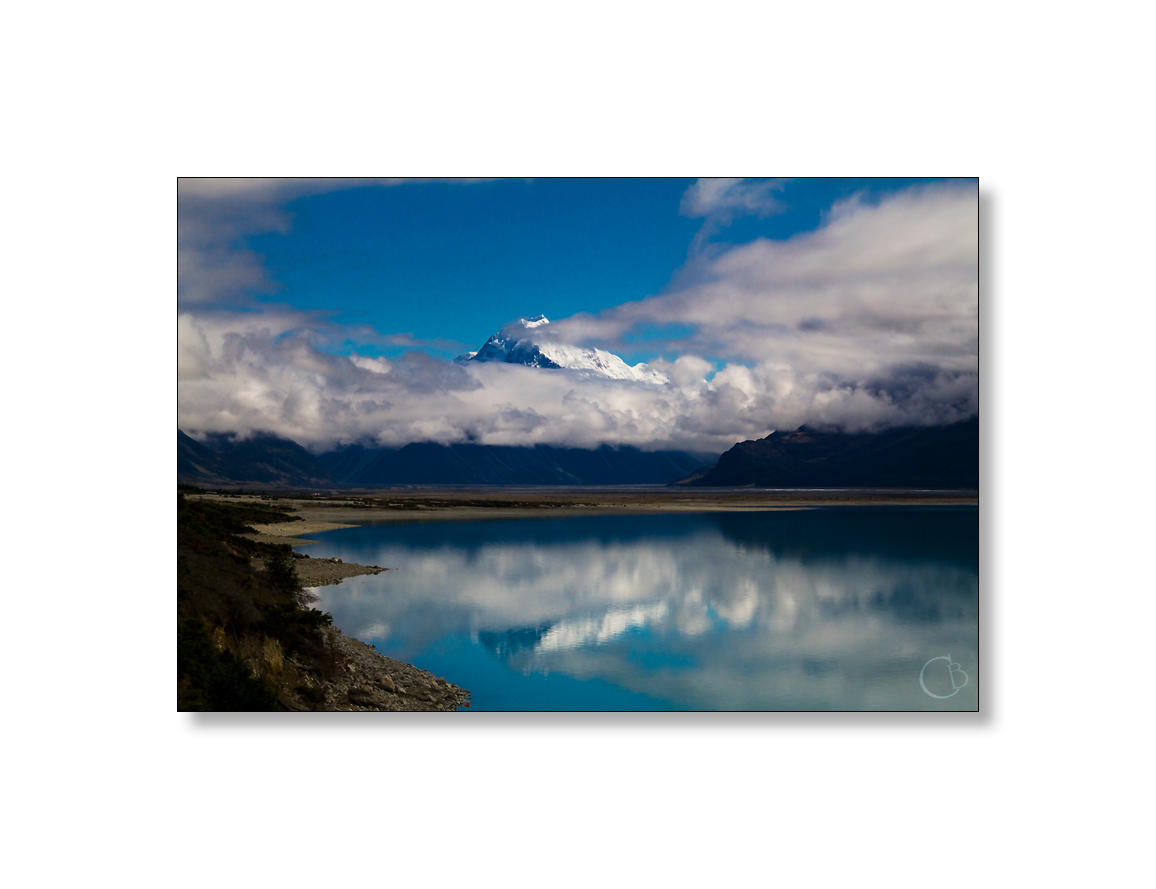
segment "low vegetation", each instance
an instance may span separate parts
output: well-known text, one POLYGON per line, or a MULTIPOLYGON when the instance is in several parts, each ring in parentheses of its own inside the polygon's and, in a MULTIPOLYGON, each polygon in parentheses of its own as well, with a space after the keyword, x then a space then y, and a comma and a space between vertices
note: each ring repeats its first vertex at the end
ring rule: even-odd
POLYGON ((292 550, 285 544, 260 544, 242 536, 254 525, 294 520, 285 510, 270 506, 224 503, 191 498, 178 490, 177 502, 178 550, 178 674, 177 701, 179 710, 247 711, 288 709, 285 704, 315 698, 317 686, 335 669, 321 630, 332 623, 331 615, 310 608, 296 574, 292 550))

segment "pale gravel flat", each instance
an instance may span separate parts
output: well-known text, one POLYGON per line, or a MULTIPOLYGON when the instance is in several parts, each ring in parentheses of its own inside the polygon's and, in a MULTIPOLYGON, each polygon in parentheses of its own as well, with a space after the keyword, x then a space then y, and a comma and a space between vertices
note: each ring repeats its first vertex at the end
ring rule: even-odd
POLYGON ((367 566, 354 563, 332 562, 326 559, 303 558, 295 560, 294 564, 299 580, 304 587, 314 587, 326 585, 339 584, 345 578, 363 575, 375 575, 389 569, 376 566, 367 566))
POLYGON ((278 537, 299 537, 304 535, 345 528, 356 527, 356 525, 339 523, 330 521, 307 520, 303 521, 291 521, 271 524, 251 525, 259 534, 278 537))
POLYGON ((251 525, 257 533, 242 535, 258 543, 286 544, 294 547, 316 543, 316 541, 305 538, 300 535, 319 533, 331 530, 356 527, 356 525, 325 521, 314 520, 310 521, 293 521, 269 524, 257 524, 251 525))

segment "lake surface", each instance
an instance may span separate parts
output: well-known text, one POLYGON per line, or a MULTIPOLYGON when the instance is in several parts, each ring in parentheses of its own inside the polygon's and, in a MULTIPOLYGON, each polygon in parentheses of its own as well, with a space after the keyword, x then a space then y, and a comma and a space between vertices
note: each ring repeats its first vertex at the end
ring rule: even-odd
POLYGON ((978 510, 974 507, 828 507, 797 511, 636 515, 371 525, 322 533, 298 552, 395 569, 318 588, 318 607, 333 614, 335 626, 392 657, 415 664, 471 691, 474 710, 978 710, 978 510))

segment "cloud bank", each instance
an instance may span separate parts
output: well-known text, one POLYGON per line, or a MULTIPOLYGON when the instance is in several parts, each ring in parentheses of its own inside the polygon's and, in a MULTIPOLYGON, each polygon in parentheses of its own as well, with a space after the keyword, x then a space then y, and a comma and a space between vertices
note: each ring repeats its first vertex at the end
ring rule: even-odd
MULTIPOLYGON (((420 441, 596 446, 602 442, 711 451, 802 424, 856 431, 951 422, 978 412, 978 207, 975 183, 917 186, 874 201, 856 197, 833 205, 818 228, 783 241, 760 239, 738 245, 699 244, 664 292, 599 313, 553 321, 552 333, 564 341, 624 353, 644 346, 666 357, 649 363, 672 379, 665 387, 594 378, 573 372, 491 364, 462 367, 415 350, 395 359, 333 354, 333 342, 385 340, 378 333, 334 326, 321 315, 258 302, 278 289, 242 239, 258 232, 290 230, 285 204, 293 196, 351 185, 311 181, 181 185, 178 311, 178 424, 188 433, 272 431, 318 451, 358 440, 394 445, 420 441)), ((692 186, 683 199, 683 214, 704 217, 704 231, 741 215, 778 212, 781 185, 708 180, 692 186)))

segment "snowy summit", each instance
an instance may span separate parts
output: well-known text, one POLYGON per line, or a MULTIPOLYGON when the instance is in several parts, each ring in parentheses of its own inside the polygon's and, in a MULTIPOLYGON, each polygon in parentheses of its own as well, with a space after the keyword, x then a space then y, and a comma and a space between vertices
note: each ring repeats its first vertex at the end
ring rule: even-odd
POLYGON ((666 374, 650 369, 644 362, 632 367, 616 355, 596 348, 584 348, 557 343, 541 335, 542 331, 550 322, 544 315, 523 317, 506 324, 476 352, 460 356, 457 360, 463 364, 470 361, 521 364, 527 367, 576 370, 613 379, 627 380, 655 384, 664 384, 670 382, 666 374))

